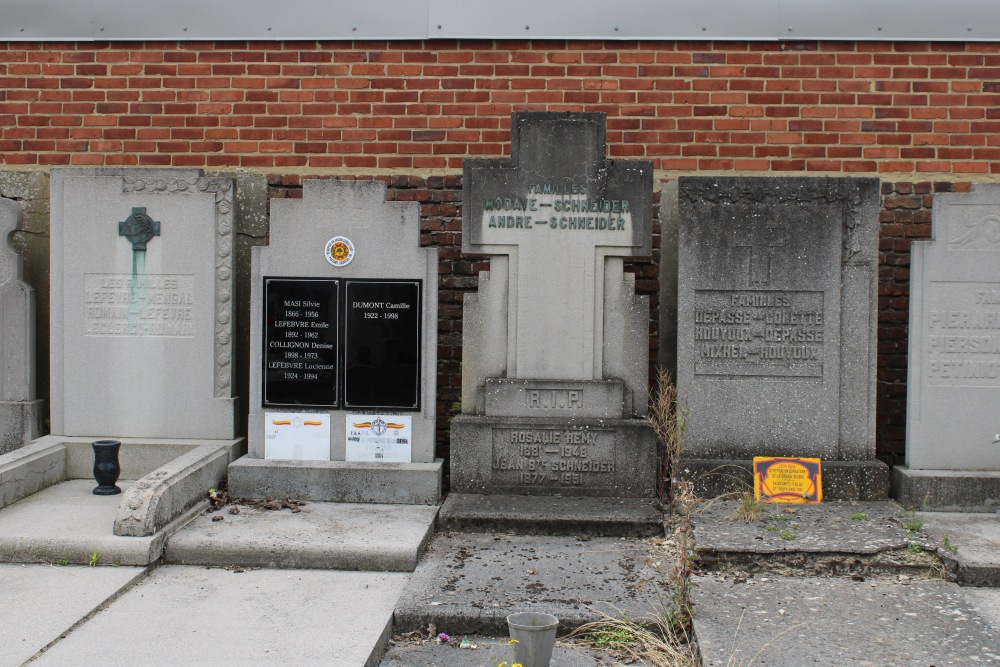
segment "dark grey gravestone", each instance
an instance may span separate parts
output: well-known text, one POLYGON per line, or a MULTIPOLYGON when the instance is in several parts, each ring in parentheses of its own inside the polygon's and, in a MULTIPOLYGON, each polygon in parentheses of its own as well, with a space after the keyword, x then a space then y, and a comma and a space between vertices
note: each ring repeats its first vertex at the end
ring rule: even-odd
MULTIPOLYGON (((645 421, 648 370, 648 299, 634 295, 634 276, 623 273, 623 258, 651 254, 652 165, 647 162, 616 162, 605 159, 605 118, 603 114, 523 112, 513 114, 511 160, 465 160, 463 187, 463 251, 490 255, 490 271, 481 274, 479 292, 466 298, 464 309, 462 414, 452 422, 451 490, 464 494, 505 494, 653 498, 655 491, 655 437, 645 421)), ((458 503, 451 500, 444 514, 458 503)))
MULTIPOLYGON (((677 225, 677 382, 680 407, 688 411, 684 435, 685 467, 696 476, 733 461, 746 470, 754 456, 799 456, 823 459, 826 497, 844 499, 885 497, 889 472, 875 457, 875 395, 879 187, 875 179, 751 178, 681 178, 664 197, 675 206, 666 215, 665 225, 677 225)), ((702 489, 726 490, 721 477, 702 489)))
POLYGON ((901 502, 922 508, 958 511, 992 511, 1000 507, 1000 394, 1000 185, 978 183, 969 194, 939 194, 934 197, 932 239, 913 243, 912 255, 908 368, 906 465, 894 471, 894 493, 901 502))
POLYGON ((42 434, 41 426, 43 401, 35 399, 35 290, 23 280, 22 258, 15 250, 10 240, 21 219, 21 212, 17 202, 0 197, 0 455, 19 448, 42 434))

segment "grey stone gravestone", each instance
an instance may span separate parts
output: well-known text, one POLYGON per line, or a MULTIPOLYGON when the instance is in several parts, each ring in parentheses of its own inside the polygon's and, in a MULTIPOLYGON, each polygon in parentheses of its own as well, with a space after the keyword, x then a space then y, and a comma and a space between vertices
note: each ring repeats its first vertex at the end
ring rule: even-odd
POLYGON ((437 307, 437 249, 420 247, 419 206, 416 202, 386 202, 386 184, 373 181, 306 180, 302 200, 272 200, 269 244, 252 249, 249 455, 230 465, 230 493, 250 497, 285 496, 323 501, 434 504, 440 500, 443 461, 435 459, 437 307))
POLYGON ((992 511, 1000 507, 1000 442, 995 442, 1000 431, 1000 185, 976 184, 970 194, 939 194, 934 197, 931 240, 912 243, 908 364, 906 466, 894 468, 894 494, 905 504, 928 509, 979 511, 992 511))
MULTIPOLYGON (((677 228, 676 255, 665 247, 661 271, 677 270, 676 374, 679 406, 687 411, 684 438, 684 468, 697 479, 702 493, 714 494, 731 489, 736 478, 747 482, 753 456, 821 457, 825 498, 877 498, 887 496, 888 468, 875 459, 875 407, 879 188, 874 179, 750 178, 689 178, 669 185, 663 196, 664 226, 677 228)), ((675 296, 664 293, 661 298, 670 306, 675 296)))
POLYGON ((23 280, 22 258, 14 249, 11 238, 21 219, 20 206, 14 201, 0 197, 0 455, 18 448, 41 435, 42 409, 43 401, 36 399, 35 362, 35 290, 23 280))
POLYGON ((51 188, 51 430, 54 437, 99 437, 161 439, 232 440, 237 436, 232 380, 233 356, 233 307, 234 179, 223 177, 206 177, 196 170, 53 169, 51 188))
POLYGON ((490 255, 490 271, 481 274, 478 294, 466 296, 464 308, 462 413, 451 425, 451 489, 460 494, 634 498, 655 496, 656 441, 646 421, 648 365, 648 298, 634 295, 634 275, 623 273, 623 258, 651 254, 652 165, 648 162, 608 161, 605 156, 605 116, 597 113, 518 112, 512 115, 511 160, 465 160, 463 183, 463 252, 490 255))

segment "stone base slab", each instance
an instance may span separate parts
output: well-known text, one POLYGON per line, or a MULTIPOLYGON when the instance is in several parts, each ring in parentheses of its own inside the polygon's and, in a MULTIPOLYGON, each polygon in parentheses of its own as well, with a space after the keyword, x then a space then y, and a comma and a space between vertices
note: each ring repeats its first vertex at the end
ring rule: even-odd
MULTIPOLYGON (((1000 589, 1000 518, 996 513, 915 512, 916 518, 923 522, 922 530, 932 536, 938 547, 937 553, 944 562, 950 576, 962 586, 985 587, 1000 589)), ((1000 616, 1000 604, 995 608, 1000 616)), ((998 590, 997 599, 1000 603, 1000 590, 998 590)))
POLYGON ((958 512, 994 512, 1000 509, 1000 471, 913 470, 901 465, 892 470, 892 496, 903 505, 920 510, 958 512))
POLYGON ((44 412, 44 401, 40 400, 30 401, 0 401, 0 455, 4 454, 19 448, 41 436, 43 431, 42 424, 44 412))
POLYGON ((947 665, 955 667, 980 667, 994 663, 995 647, 1000 645, 1000 632, 990 622, 986 605, 977 604, 967 590, 940 580, 917 578, 901 581, 895 578, 867 579, 864 584, 846 577, 816 578, 799 575, 793 576, 773 576, 744 580, 711 575, 692 577, 691 598, 696 612, 691 626, 697 641, 703 667, 728 667, 734 665, 767 665, 771 667, 801 667, 805 665, 947 665))
POLYGON ((58 563, 110 565, 147 565, 159 559, 166 539, 195 515, 204 512, 207 502, 189 509, 153 535, 138 537, 115 536, 112 529, 123 498, 134 482, 119 480, 118 486, 123 489, 123 495, 93 496, 94 481, 77 479, 57 483, 0 510, 0 561, 11 563, 58 563))
POLYGON ((438 507, 422 505, 333 503, 307 503, 298 512, 272 511, 240 506, 238 515, 224 510, 202 514, 171 538, 164 553, 164 560, 172 565, 235 566, 261 568, 352 570, 390 572, 413 572, 433 532, 438 507))
MULTIPOLYGON (((884 462, 878 460, 864 461, 831 461, 823 460, 822 465, 823 500, 854 500, 863 501, 888 499, 889 493, 890 469, 884 462)), ((682 478, 693 481, 695 493, 700 497, 712 498, 753 488, 752 460, 732 459, 682 459, 680 466, 682 478)))
MULTIPOLYGON (((644 540, 598 537, 583 541, 575 537, 440 533, 434 535, 396 608, 394 629, 396 633, 424 630, 431 624, 453 636, 479 633, 494 637, 508 636, 507 614, 530 611, 554 614, 560 621, 559 636, 588 622, 605 620, 607 616, 646 619, 663 608, 671 591, 659 585, 668 566, 664 560, 657 569, 657 561, 665 551, 644 540)), ((454 650, 455 654, 479 653, 476 665, 497 665, 503 659, 479 652, 454 650)), ((449 658, 437 665, 459 665, 459 660, 449 658)), ((583 665, 589 663, 556 663, 552 665, 583 665)), ((426 665, 431 663, 413 661, 407 665, 426 665)))
POLYGON ((440 458, 432 463, 392 463, 325 461, 268 460, 245 457, 229 465, 229 492, 232 497, 247 498, 289 497, 297 499, 328 502, 405 504, 440 504, 443 462, 440 458))
POLYGON ((445 501, 438 516, 438 530, 461 532, 494 532, 547 535, 645 537, 663 534, 663 514, 656 501, 649 499, 590 498, 509 495, 488 495, 451 493, 445 501))
POLYGON ((458 493, 528 495, 537 496, 554 495, 584 497, 651 498, 655 496, 657 467, 657 440, 652 428, 644 419, 575 419, 508 417, 488 417, 461 415, 453 420, 451 426, 451 490, 458 493))

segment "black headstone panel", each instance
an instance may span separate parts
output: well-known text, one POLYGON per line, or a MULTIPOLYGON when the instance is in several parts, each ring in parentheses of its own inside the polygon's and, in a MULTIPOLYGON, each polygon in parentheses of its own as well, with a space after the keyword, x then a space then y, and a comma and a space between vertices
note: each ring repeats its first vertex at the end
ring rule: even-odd
POLYGON ((335 407, 338 403, 338 381, 339 281, 335 279, 278 278, 264 277, 264 370, 263 402, 265 406, 335 407))
POLYGON ((362 280, 345 280, 344 358, 345 362, 344 409, 381 409, 418 410, 420 406, 422 280, 362 280))

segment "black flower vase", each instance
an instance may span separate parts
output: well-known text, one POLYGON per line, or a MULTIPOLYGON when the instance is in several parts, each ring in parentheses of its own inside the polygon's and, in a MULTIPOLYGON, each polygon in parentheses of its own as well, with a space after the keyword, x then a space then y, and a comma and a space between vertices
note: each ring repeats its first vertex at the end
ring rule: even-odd
POLYGON ((93 473, 98 485, 93 491, 93 495, 113 495, 121 493, 121 489, 115 484, 120 475, 119 450, 122 442, 115 440, 99 440, 92 443, 95 457, 93 473))

